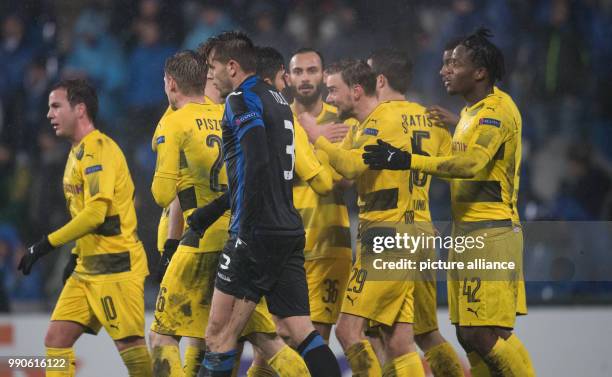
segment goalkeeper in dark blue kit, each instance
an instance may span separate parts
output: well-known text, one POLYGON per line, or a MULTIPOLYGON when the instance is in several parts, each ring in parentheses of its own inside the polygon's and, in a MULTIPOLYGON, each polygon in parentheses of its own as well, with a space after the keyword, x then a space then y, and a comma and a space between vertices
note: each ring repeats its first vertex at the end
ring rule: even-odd
POLYGON ((230 233, 219 262, 209 322, 206 332, 206 343, 208 348, 203 365, 210 376, 230 376, 236 356, 237 341, 257 303, 264 296, 277 327, 277 332, 302 356, 303 362, 290 347, 280 346, 265 358, 279 376, 313 376, 340 377, 340 370, 333 354, 311 323, 306 279, 303 265, 304 231, 301 219, 293 204, 292 191, 295 157, 293 116, 290 107, 280 92, 254 75, 256 64, 256 50, 249 38, 240 32, 226 32, 208 40, 205 49, 209 69, 208 78, 227 100, 222 124, 223 148, 228 177, 228 192, 205 207, 196 210, 189 220, 191 230, 203 234, 208 226, 230 206, 231 212, 230 233))

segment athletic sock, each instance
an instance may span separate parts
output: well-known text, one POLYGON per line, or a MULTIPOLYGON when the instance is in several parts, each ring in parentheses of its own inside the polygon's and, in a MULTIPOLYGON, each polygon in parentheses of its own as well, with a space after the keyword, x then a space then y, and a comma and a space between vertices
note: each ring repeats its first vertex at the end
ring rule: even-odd
POLYGON ((457 354, 452 346, 448 342, 444 342, 433 347, 426 352, 425 353, 425 357, 430 367, 434 377, 463 377, 464 375, 461 363, 457 354))
POLYGON ((528 373, 527 377, 535 377, 536 375, 531 361, 530 356, 526 348, 519 338, 514 334, 513 334, 505 341, 509 344, 516 350, 517 350, 527 369, 528 373))
MULTIPOLYGON (((146 345, 141 345, 128 348, 120 352, 120 355, 124 362, 124 363, 128 370, 128 375, 131 377, 148 377, 152 376, 152 361, 146 345)), ((182 376, 182 371, 180 368, 180 360, 179 362, 179 370, 182 376)))
POLYGON ((247 373, 247 377, 275 377, 276 375, 275 371, 270 366, 264 365, 254 365, 252 364, 248 370, 247 373))
POLYGON ((387 362, 384 366, 382 372, 382 377, 425 377, 425 373, 423 367, 419 354, 416 352, 412 352, 393 359, 387 362))
POLYGON ((297 350, 307 365, 312 377, 341 377, 341 374, 339 366, 335 356, 321 335, 315 329, 306 337, 298 347, 297 350))
POLYGON ((268 363, 279 376, 288 377, 307 377, 311 376, 304 361, 297 352, 288 346, 286 345, 274 355, 268 362, 268 363))
POLYGON ((363 340, 348 348, 345 352, 347 359, 352 371, 352 375, 355 377, 381 377, 382 373, 380 365, 375 353, 374 352, 371 345, 368 340, 363 340))
POLYGON ((467 355, 470 365, 470 370, 472 377, 492 377, 487 365, 481 357, 474 351, 467 353, 467 355))
POLYGON ((234 361, 231 377, 238 377, 239 369, 240 371, 241 358, 243 351, 244 347, 244 343, 239 343, 234 361))
POLYGON ((161 346, 153 347, 152 352, 152 368, 154 376, 183 377, 184 373, 182 369, 180 357, 180 351, 178 345, 165 345, 161 346))
POLYGON ((186 347, 184 357, 183 373, 185 377, 196 377, 199 371, 203 360, 205 355, 205 350, 204 350, 197 346, 190 346, 192 345, 186 347))
POLYGON ((232 350, 223 353, 207 352, 205 355, 203 364, 207 371, 210 377, 231 377, 236 357, 238 353, 237 350, 232 350))
POLYGON ((501 377, 523 377, 528 376, 528 371, 518 351, 502 338, 498 338, 498 339, 491 351, 483 358, 490 370, 492 375, 497 375, 501 377))
POLYGON ((75 374, 75 356, 72 348, 58 348, 46 347, 46 357, 58 359, 61 358, 67 360, 65 361, 52 362, 52 366, 61 366, 61 368, 46 368, 46 377, 73 377, 75 374))

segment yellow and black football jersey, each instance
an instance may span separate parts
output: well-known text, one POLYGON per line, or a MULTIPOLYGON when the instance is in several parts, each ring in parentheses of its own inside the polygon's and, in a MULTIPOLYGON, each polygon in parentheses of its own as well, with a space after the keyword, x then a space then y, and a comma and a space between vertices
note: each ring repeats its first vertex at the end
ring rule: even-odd
POLYGON ((452 155, 458 155, 469 153, 470 149, 476 148, 486 153, 490 160, 486 166, 471 179, 452 179, 451 184, 451 195, 453 219, 459 222, 467 222, 491 220, 512 220, 515 224, 519 222, 517 203, 520 176, 522 119, 516 106, 508 95, 496 88, 493 93, 472 106, 464 108, 452 140, 452 155))
MULTIPOLYGON (((148 271, 146 255, 142 244, 137 235, 137 222, 133 199, 134 195, 134 185, 123 153, 114 141, 98 130, 94 130, 83 138, 80 143, 71 149, 64 172, 63 183, 64 192, 70 214, 74 219, 91 201, 106 200, 109 204, 103 223, 92 232, 77 239, 72 253, 78 256, 77 265, 75 271, 79 278, 89 281, 103 281, 128 279, 147 275, 148 271)), ((53 242, 52 234, 48 237, 53 242)))
MULTIPOLYGON (((388 101, 401 118, 402 131, 409 139, 409 151, 413 154, 428 156, 446 156, 451 154, 451 135, 448 129, 437 125, 430 121, 426 114, 426 108, 417 103, 406 101, 388 101)), ((425 223, 431 222, 431 216, 429 208, 429 190, 431 182, 431 177, 429 174, 413 170, 410 174, 408 185, 411 195, 410 210, 414 211, 414 222, 425 223)))
POLYGON ((357 126, 352 127, 340 145, 340 151, 321 136, 316 142, 316 147, 322 149, 328 153, 331 165, 347 179, 355 179, 358 199, 360 226, 367 225, 373 222, 405 222, 406 213, 410 208, 410 201, 411 195, 408 184, 411 171, 369 170, 363 162, 362 155, 366 145, 375 144, 377 139, 381 139, 403 150, 410 150, 410 140, 404 132, 402 126, 402 113, 396 101, 386 101, 379 104, 365 120, 357 126))
MULTIPOLYGON (((178 196, 185 220, 195 208, 202 206, 219 197, 227 187, 227 177, 223 162, 221 130, 221 119, 223 115, 223 106, 210 103, 201 104, 189 103, 183 107, 162 118, 155 132, 152 142, 153 150, 157 152, 157 161, 152 188, 152 192, 156 202, 163 207, 167 206, 178 196)), ((201 251, 220 251, 227 236, 229 214, 225 214, 208 229, 202 241, 191 240, 196 248, 199 241, 201 251)))
MULTIPOLYGON (((305 150, 312 150, 310 159, 300 154, 296 154, 296 171, 299 177, 294 180, 293 195, 295 206, 302 218, 306 234, 306 243, 304 252, 306 260, 325 258, 343 258, 352 259, 351 247, 350 228, 347 208, 343 200, 343 191, 335 188, 327 195, 323 196, 316 193, 310 186, 307 181, 316 175, 322 168, 309 141, 305 132, 296 120, 295 139, 296 151, 305 150)), ((323 102, 323 109, 316 119, 318 126, 334 122, 340 122, 337 115, 337 109, 323 102)))
MULTIPOLYGON (((168 237, 168 228, 169 212, 169 208, 167 207, 162 210, 158 226, 157 241, 157 248, 160 253, 164 252, 163 251, 165 242, 168 237)), ((160 119, 163 119, 174 112, 169 105, 166 110, 160 119)), ((156 139, 156 135, 154 135, 154 140, 156 139)), ((155 146, 152 147, 155 148, 155 146)))

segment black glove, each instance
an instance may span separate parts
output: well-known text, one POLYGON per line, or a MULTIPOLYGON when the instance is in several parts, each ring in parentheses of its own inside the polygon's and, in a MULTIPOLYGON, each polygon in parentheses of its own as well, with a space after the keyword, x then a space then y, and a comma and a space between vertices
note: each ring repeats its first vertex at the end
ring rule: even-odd
POLYGON ((202 238, 208 227, 214 223, 225 211, 229 209, 229 197, 227 191, 225 193, 205 206, 196 209, 187 219, 187 223, 190 229, 192 230, 202 238))
POLYGON ((166 272, 168 266, 173 256, 179 245, 180 240, 172 239, 166 239, 164 246, 164 250, 159 260, 157 271, 157 275, 156 277, 158 282, 161 282, 166 272))
POLYGON ((49 242, 47 236, 44 236, 41 240, 31 246, 27 249, 26 253, 19 262, 18 269, 22 271, 24 275, 29 275, 34 264, 39 258, 51 252, 54 248, 49 242))
POLYGON ((393 170, 406 170, 410 169, 411 161, 411 155, 409 152, 403 151, 379 139, 377 141, 377 145, 368 145, 364 147, 365 152, 362 156, 365 164, 369 166, 370 169, 375 170, 380 170, 384 169, 393 170))
POLYGON ((62 278, 63 283, 65 286, 66 281, 69 279, 77 265, 77 259, 79 257, 75 254, 71 253, 70 258, 63 271, 62 278))

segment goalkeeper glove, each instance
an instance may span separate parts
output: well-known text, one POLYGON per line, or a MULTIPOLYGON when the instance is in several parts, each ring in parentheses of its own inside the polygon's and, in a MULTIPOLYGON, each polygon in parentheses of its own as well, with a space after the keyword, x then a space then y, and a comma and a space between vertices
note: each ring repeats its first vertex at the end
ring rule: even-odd
POLYGON ((377 144, 364 146, 365 153, 362 156, 364 163, 369 166, 370 169, 375 170, 381 170, 385 169, 390 170, 406 170, 410 169, 411 161, 411 155, 410 153, 397 148, 379 139, 378 138, 377 144))
POLYGON ((173 256, 179 245, 180 240, 172 239, 167 239, 164 245, 164 249, 162 254, 160 257, 157 270, 157 280, 160 284, 165 274, 169 264, 173 256))
POLYGON ((34 264, 39 258, 51 252, 54 248, 50 243, 46 235, 42 239, 28 248, 25 255, 21 259, 18 266, 18 270, 22 271, 24 275, 29 275, 34 264))
POLYGON ((62 278, 63 283, 65 286, 66 281, 69 279, 77 265, 77 260, 78 256, 75 254, 71 253, 70 258, 63 271, 62 278))

